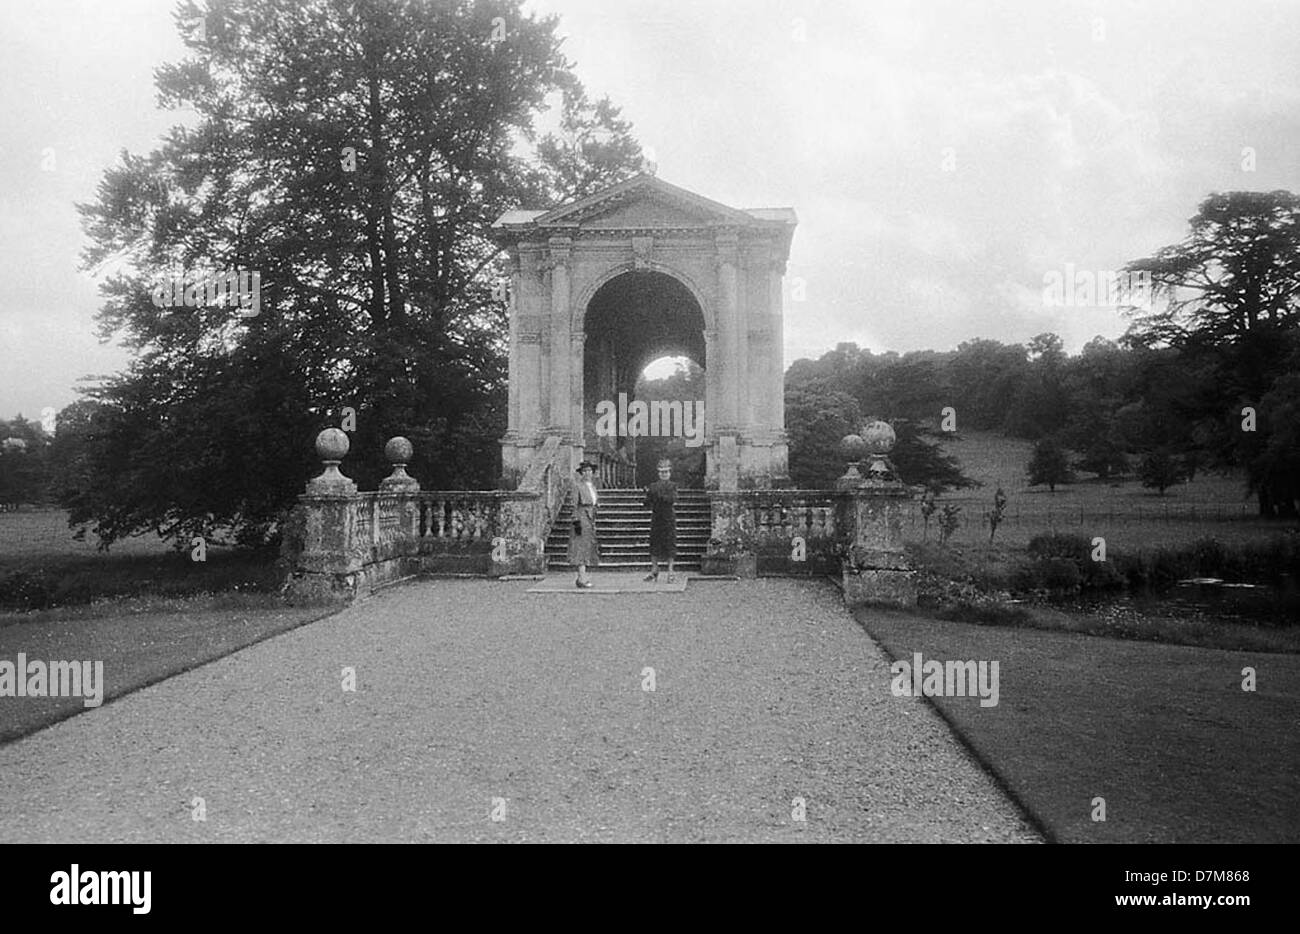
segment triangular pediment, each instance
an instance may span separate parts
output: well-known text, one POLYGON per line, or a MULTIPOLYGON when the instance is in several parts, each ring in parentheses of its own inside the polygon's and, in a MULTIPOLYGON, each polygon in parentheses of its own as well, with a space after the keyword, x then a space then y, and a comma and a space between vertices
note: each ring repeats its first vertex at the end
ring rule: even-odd
POLYGON ((546 210, 514 209, 504 212, 493 225, 494 237, 505 245, 539 237, 570 236, 585 229, 603 238, 611 231, 618 231, 620 236, 672 231, 701 231, 739 228, 778 238, 785 256, 797 220, 792 210, 785 208, 738 210, 666 182, 654 176, 642 174, 589 195, 546 210))
POLYGON ((750 215, 665 182, 653 176, 640 175, 589 196, 557 207, 536 218, 534 222, 540 227, 577 227, 603 229, 688 228, 721 226, 752 225, 755 221, 750 215))

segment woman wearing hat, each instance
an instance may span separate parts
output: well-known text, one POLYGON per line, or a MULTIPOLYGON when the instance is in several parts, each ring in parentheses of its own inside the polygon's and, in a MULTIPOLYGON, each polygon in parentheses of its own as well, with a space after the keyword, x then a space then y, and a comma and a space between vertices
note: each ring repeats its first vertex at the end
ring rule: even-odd
POLYGON ((599 546, 596 529, 597 493, 594 481, 596 464, 585 460, 577 466, 578 477, 573 483, 573 499, 574 509, 573 532, 569 541, 568 562, 577 566, 577 579, 574 584, 581 588, 589 588, 593 585, 587 573, 587 566, 599 566, 599 546))

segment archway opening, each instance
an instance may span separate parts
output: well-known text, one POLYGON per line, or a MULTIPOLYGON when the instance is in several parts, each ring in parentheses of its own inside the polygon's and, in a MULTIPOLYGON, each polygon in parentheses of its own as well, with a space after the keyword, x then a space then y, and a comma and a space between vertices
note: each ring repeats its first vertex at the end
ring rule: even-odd
POLYGON ((674 477, 679 483, 703 486, 704 442, 705 322, 702 310, 688 288, 672 276, 654 271, 625 272, 601 286, 589 301, 584 319, 583 372, 583 428, 587 458, 601 464, 601 480, 609 486, 644 485, 655 480, 655 462, 663 455, 682 462, 674 477))
POLYGON ((667 458, 672 464, 672 478, 679 486, 701 489, 705 486, 706 454, 704 443, 705 370, 686 356, 662 356, 650 362, 637 377, 634 398, 645 401, 651 413, 667 414, 669 422, 680 426, 680 432, 655 432, 635 439, 636 455, 636 486, 646 486, 656 481, 658 461, 667 458))

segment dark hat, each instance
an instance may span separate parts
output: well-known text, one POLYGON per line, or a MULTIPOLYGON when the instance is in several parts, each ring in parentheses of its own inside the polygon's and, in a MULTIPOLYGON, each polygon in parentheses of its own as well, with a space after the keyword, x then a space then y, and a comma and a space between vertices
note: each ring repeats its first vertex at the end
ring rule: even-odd
POLYGON ((586 468, 590 468, 594 472, 598 471, 598 465, 595 463, 590 461, 584 460, 577 465, 576 472, 580 472, 586 468))

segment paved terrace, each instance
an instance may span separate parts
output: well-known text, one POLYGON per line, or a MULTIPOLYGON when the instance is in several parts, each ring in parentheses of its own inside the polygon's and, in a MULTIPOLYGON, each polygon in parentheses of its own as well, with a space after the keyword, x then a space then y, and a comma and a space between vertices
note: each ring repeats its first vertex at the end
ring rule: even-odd
POLYGON ((526 594, 531 582, 437 581, 398 585, 352 608, 92 710, 0 749, 0 842, 741 841, 1034 841, 1037 837, 924 701, 892 696, 887 661, 825 583, 771 579, 745 582, 692 582, 683 594, 526 594), (356 668, 357 692, 341 690, 343 666, 356 668), (806 800, 806 823, 791 821, 794 798, 806 800), (206 822, 190 817, 193 797, 205 798, 206 822), (655 692, 642 690, 646 667, 655 669, 655 692), (494 799, 505 799, 503 820, 492 820, 494 799))

